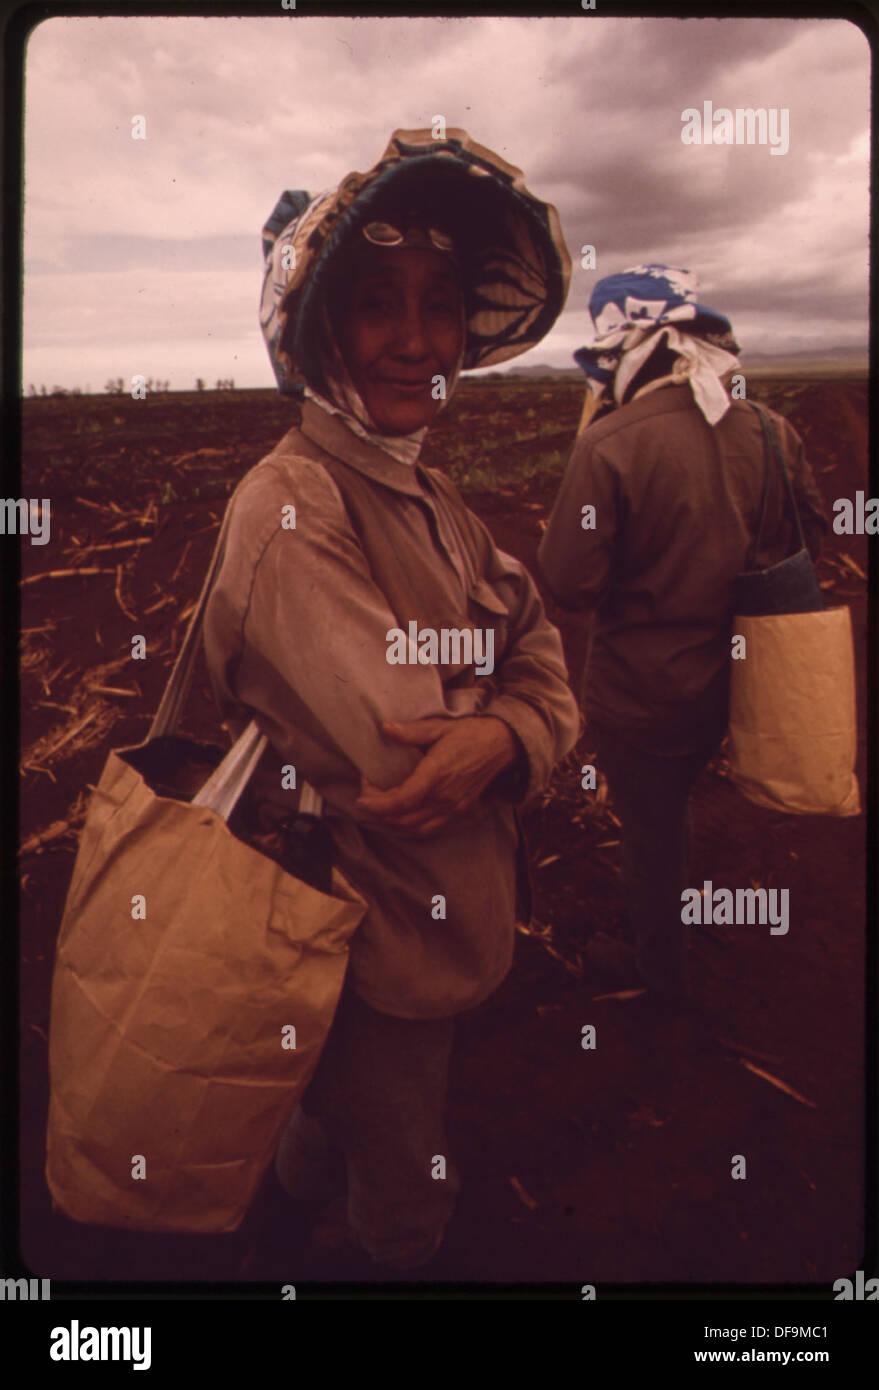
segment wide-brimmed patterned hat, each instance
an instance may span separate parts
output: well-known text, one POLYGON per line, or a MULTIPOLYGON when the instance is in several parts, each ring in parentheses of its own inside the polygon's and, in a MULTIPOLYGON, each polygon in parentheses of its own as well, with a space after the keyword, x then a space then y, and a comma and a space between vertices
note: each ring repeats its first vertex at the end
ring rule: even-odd
POLYGON ((333 277, 339 270, 338 254, 372 222, 405 227, 413 217, 450 240, 460 269, 465 299, 466 327, 463 367, 494 365, 527 351, 544 337, 558 317, 567 296, 571 265, 556 209, 528 192, 521 171, 474 141, 461 128, 449 128, 444 139, 435 139, 429 129, 395 131, 381 159, 368 173, 351 173, 333 190, 314 197, 301 190, 284 192, 262 231, 266 265, 259 319, 281 391, 295 391, 299 382, 323 391, 322 306, 333 277))

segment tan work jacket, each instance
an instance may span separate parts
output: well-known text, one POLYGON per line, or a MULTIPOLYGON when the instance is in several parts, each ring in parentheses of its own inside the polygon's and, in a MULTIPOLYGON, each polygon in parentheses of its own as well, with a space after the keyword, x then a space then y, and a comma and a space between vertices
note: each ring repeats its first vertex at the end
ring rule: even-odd
MULTIPOLYGON (((578 436, 539 551, 539 565, 549 588, 562 606, 594 613, 593 640, 581 690, 587 721, 611 726, 637 746, 660 754, 694 751, 723 733, 727 722, 733 578, 747 566, 749 548, 757 531, 764 483, 764 446, 759 416, 745 400, 734 400, 725 416, 712 428, 702 416, 688 383, 657 388, 595 421, 578 436)), ((815 558, 827 527, 821 496, 795 430, 781 415, 769 411, 793 485, 807 545, 815 558)), ((765 526, 754 568, 769 567, 799 548, 783 485, 772 462, 765 526)))
POLYGON ((579 714, 568 684, 559 633, 547 620, 533 580, 518 561, 496 548, 488 532, 441 472, 399 462, 308 400, 301 421, 242 481, 233 495, 226 554, 205 615, 205 652, 215 695, 234 733, 254 716, 271 742, 251 785, 288 813, 298 793, 282 790, 282 768, 289 763, 322 794, 340 868, 371 904, 352 944, 349 968, 356 993, 380 1011, 407 1018, 443 1017, 477 1005, 501 982, 511 965, 516 911, 517 856, 522 852, 513 804, 545 788, 554 765, 574 745, 579 714), (380 723, 476 714, 498 716, 512 729, 520 748, 518 769, 495 780, 475 808, 450 829, 426 839, 406 838, 356 807, 361 775, 382 788, 394 787, 412 772, 422 753, 388 740, 380 723), (478 676, 473 664, 390 664, 390 632, 415 621, 419 630, 492 630, 494 670, 478 676))

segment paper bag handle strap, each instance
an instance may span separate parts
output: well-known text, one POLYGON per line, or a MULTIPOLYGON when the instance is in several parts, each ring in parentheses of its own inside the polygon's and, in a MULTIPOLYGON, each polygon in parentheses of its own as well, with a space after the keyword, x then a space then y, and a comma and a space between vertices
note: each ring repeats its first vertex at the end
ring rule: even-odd
MULTIPOLYGON (((178 727, 183 707, 191 685, 198 646, 209 596, 223 561, 231 511, 230 498, 199 597, 164 692, 146 738, 146 742, 172 734, 178 727)), ((252 720, 192 800, 192 804, 205 806, 228 819, 269 742, 252 720)), ((298 810, 319 817, 322 811, 322 797, 307 783, 302 783, 298 810)))
POLYGON ((762 426, 764 445, 764 483, 760 518, 757 532, 750 551, 749 568, 755 564, 766 516, 771 461, 773 457, 785 486, 792 511, 800 548, 805 549, 806 545, 797 503, 792 483, 771 418, 763 407, 751 400, 751 404, 757 412, 762 426))
POLYGON ((224 554, 231 508, 227 506, 213 554, 192 616, 161 700, 147 735, 147 742, 173 733, 179 724, 181 713, 191 685, 198 645, 210 591, 220 570, 224 554))

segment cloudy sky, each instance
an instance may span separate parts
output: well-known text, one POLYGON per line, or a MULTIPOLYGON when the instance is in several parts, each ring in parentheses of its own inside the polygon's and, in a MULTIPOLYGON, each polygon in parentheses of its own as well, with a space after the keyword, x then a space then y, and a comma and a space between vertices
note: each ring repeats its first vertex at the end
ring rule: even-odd
POLYGON ((107 379, 141 372, 190 390, 197 378, 233 377, 239 387, 275 384, 256 318, 262 275, 260 229, 285 187, 319 191, 378 160, 394 128, 428 126, 438 114, 523 169, 529 189, 557 207, 575 267, 566 308, 548 338, 510 366, 541 362, 570 367, 572 350, 587 339, 585 308, 595 278, 649 259, 693 269, 700 277, 702 302, 727 312, 745 352, 773 353, 866 345, 868 334, 869 47, 860 30, 843 20, 621 19, 580 12, 569 18, 380 19, 316 18, 284 11, 274 18, 51 18, 31 32, 25 79, 25 253, 23 383, 103 388, 107 379), (683 144, 682 111, 709 101, 717 107, 789 110, 789 150, 773 156, 768 145, 683 144), (596 246, 596 271, 581 269, 579 251, 587 243, 596 246), (146 117, 146 140, 130 137, 135 115, 146 117))

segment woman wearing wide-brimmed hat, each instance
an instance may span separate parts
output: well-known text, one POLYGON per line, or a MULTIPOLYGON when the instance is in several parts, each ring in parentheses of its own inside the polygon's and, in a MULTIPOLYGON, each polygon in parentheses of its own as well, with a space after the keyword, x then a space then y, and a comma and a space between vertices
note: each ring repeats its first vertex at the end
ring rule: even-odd
POLYGON ((277 1172, 291 1196, 331 1195, 334 1167, 348 1183, 348 1222, 373 1260, 390 1267, 419 1267, 438 1248, 460 1183, 444 1139, 443 1114, 453 1016, 484 1001, 509 971, 525 859, 515 805, 540 790, 575 740, 578 723, 558 636, 523 565, 501 551, 444 475, 419 463, 423 434, 451 395, 461 369, 497 363, 527 350, 548 331, 565 302, 570 265, 554 209, 529 194, 518 171, 456 129, 435 140, 430 131, 401 130, 369 173, 350 175, 329 195, 285 194, 263 232, 267 264, 260 319, 282 391, 305 385, 302 421, 240 484, 233 499, 228 549, 205 619, 206 651, 214 688, 233 729, 255 717, 271 743, 253 781, 253 793, 285 815, 295 794, 281 789, 285 764, 320 793, 337 864, 370 904, 352 943, 346 985, 318 1070, 280 1148, 277 1172))

